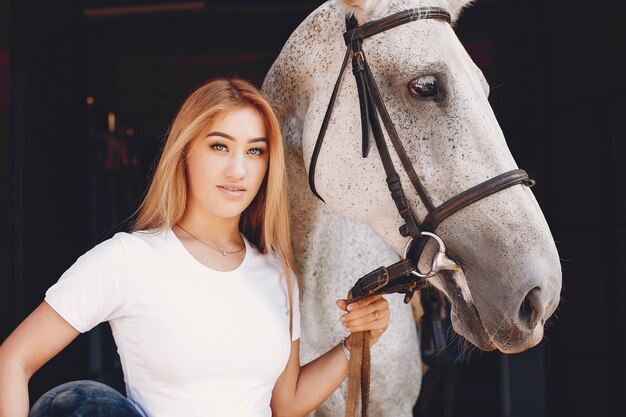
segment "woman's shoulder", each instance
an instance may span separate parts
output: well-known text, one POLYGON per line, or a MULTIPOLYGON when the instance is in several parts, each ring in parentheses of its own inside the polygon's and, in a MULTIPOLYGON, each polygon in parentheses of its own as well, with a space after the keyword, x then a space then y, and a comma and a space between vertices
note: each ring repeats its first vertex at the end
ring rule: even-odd
POLYGON ((155 229, 151 230, 138 230, 124 231, 116 233, 111 239, 117 240, 123 244, 153 243, 166 240, 168 239, 168 233, 174 233, 170 230, 166 229, 155 229))
POLYGON ((135 252, 139 250, 151 247, 156 248, 161 247, 168 241, 167 230, 139 230, 137 231, 123 231, 115 233, 112 237, 103 241, 97 245, 90 251, 110 253, 111 254, 126 254, 135 252))

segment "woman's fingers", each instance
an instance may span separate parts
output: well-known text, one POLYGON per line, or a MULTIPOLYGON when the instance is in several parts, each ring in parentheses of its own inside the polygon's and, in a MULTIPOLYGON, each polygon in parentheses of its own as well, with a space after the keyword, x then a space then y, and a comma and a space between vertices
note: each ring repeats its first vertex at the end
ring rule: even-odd
POLYGON ((336 301, 337 306, 343 311, 347 311, 347 300, 345 299, 340 299, 336 301))
POLYGON ((381 295, 374 295, 372 296, 368 296, 347 305, 347 310, 350 311, 360 309, 374 302, 384 299, 381 295))
POLYGON ((387 300, 379 295, 364 298, 349 304, 346 299, 337 300, 337 305, 341 310, 349 312, 341 316, 340 320, 348 332, 352 333, 356 332, 369 331, 370 337, 370 346, 372 346, 386 330, 389 325, 389 321, 390 313, 387 300))
POLYGON ((388 323, 389 311, 387 301, 381 297, 377 297, 376 300, 360 308, 343 315, 340 319, 345 327, 351 331, 355 331, 352 329, 362 329, 367 330, 376 328, 380 328, 380 322, 383 324, 388 323), (376 323, 376 327, 366 327, 369 325, 376 323))
POLYGON ((364 298, 349 304, 345 299, 337 300, 336 305, 343 311, 349 311, 340 317, 342 323, 348 332, 352 333, 356 332, 369 331, 369 339, 370 347, 373 346, 389 326, 389 321, 390 313, 387 300, 379 295, 364 298))
MULTIPOLYGON (((388 309, 388 304, 386 300, 380 296, 377 296, 374 300, 366 304, 359 305, 352 309, 346 314, 341 317, 341 321, 344 323, 350 322, 354 320, 366 317, 376 312, 388 309)), ((355 305, 356 303, 351 304, 355 305)))
POLYGON ((345 323, 346 330, 350 332, 356 332, 370 330, 385 330, 388 326, 390 313, 389 310, 381 310, 361 318, 353 320, 349 322, 345 323))
POLYGON ((342 299, 336 300, 336 303, 339 308, 344 311, 351 311, 359 309, 364 307, 378 300, 383 299, 381 295, 372 295, 374 296, 369 296, 349 304, 347 299, 342 299))

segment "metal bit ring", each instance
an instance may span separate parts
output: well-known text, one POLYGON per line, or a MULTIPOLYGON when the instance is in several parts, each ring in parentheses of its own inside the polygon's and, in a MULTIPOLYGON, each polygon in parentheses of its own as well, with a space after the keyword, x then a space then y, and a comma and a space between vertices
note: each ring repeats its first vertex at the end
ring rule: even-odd
MULTIPOLYGON (((460 268, 456 263, 447 256, 446 251, 446 247, 442 239, 434 233, 422 231, 421 234, 428 237, 435 239, 439 246, 438 251, 433 260, 431 270, 425 274, 421 273, 418 268, 419 259, 416 260, 415 265, 415 271, 411 271, 412 274, 420 278, 430 278, 434 276, 439 272, 443 270, 459 270, 460 268)), ((407 259, 409 249, 414 239, 410 238, 405 247, 404 254, 404 259, 407 259)))

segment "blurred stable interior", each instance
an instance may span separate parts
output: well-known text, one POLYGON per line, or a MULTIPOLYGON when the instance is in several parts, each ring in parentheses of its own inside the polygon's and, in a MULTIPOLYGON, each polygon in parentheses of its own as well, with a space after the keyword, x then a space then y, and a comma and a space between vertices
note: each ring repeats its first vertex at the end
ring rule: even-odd
MULTIPOLYGON (((184 97, 204 80, 216 75, 238 74, 259 84, 293 29, 322 2, 276 0, 268 1, 78 0, 72 1, 0 0, 0 334, 2 340, 43 298, 44 292, 81 254, 119 229, 138 206, 167 127, 184 97)), ((626 3, 600 0, 584 7, 566 0, 479 0, 461 19, 456 32, 493 87, 490 99, 516 161, 538 181, 534 190, 554 234, 564 264, 563 300, 539 347, 509 358, 495 352, 475 354, 462 371, 455 417, 532 417, 626 416, 624 400, 626 389, 626 287, 623 263, 626 258, 625 187, 626 133, 626 3)), ((123 391, 121 371, 107 324, 80 337, 31 380, 30 391, 33 400, 54 386, 73 379, 99 379, 123 391)))

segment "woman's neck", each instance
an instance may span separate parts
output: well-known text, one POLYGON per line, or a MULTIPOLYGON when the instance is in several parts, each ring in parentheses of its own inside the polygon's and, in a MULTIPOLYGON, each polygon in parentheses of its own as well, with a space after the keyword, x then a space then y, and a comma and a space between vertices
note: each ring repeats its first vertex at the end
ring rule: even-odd
POLYGON ((218 217, 209 213, 203 212, 188 206, 183 215, 176 224, 182 226, 183 230, 201 240, 208 243, 221 244, 234 243, 241 244, 241 237, 239 229, 239 222, 240 216, 229 218, 218 217))

